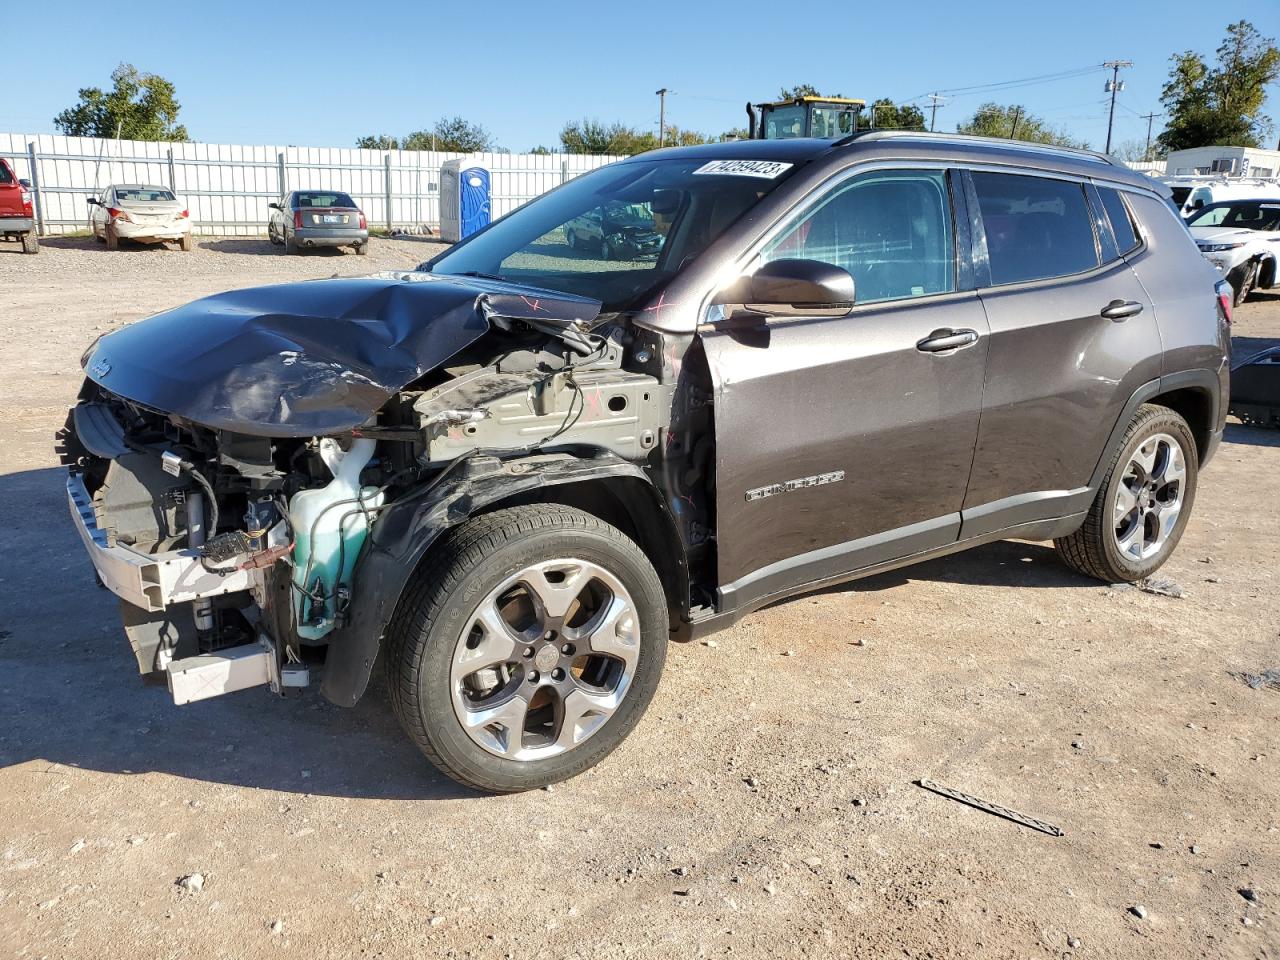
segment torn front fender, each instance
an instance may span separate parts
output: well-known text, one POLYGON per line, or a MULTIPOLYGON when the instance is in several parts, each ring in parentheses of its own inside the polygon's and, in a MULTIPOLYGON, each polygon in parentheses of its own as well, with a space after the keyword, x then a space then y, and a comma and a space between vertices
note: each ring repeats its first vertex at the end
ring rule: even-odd
MULTIPOLYGON (((442 480, 401 497, 378 518, 355 572, 347 623, 331 634, 321 691, 328 700, 340 706, 354 706, 366 689, 382 638, 410 581, 424 555, 445 531, 497 502, 551 486, 613 478, 632 478, 652 489, 652 482, 641 467, 606 452, 593 457, 579 457, 568 454, 539 456, 507 461, 479 455, 464 461, 442 480)), ((681 562, 686 593, 688 571, 681 562)), ((673 522, 670 531, 671 542, 677 542, 673 522)))
POLYGON ((365 422, 396 392, 477 340, 490 328, 487 316, 546 316, 589 323, 600 311, 599 301, 489 280, 408 272, 356 278, 322 280, 236 290, 200 299, 101 337, 81 361, 89 378, 113 393, 154 409, 215 429, 268 437, 307 437, 345 432, 365 422))

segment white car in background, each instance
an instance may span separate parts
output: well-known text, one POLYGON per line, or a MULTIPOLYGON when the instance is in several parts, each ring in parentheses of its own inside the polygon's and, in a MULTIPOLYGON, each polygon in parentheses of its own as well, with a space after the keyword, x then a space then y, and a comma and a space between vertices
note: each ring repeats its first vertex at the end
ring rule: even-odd
POLYGON ((1274 288, 1277 282, 1277 259, 1280 254, 1280 192, 1275 198, 1234 200, 1211 204, 1200 209, 1187 220, 1187 225, 1200 250, 1224 275, 1233 287, 1235 303, 1240 304, 1253 290, 1274 288))
POLYGON ((111 250, 117 249, 121 239, 152 243, 176 241, 184 252, 192 249, 192 226, 187 207, 168 188, 141 184, 116 184, 107 187, 99 197, 87 199, 91 208, 90 223, 94 236, 111 250))

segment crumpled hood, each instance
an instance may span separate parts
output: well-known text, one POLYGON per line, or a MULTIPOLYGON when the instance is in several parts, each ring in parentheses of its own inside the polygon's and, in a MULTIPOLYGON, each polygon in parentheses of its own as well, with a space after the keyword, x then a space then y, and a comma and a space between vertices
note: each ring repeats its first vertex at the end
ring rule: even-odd
POLYGON ((477 340, 489 329, 488 316, 592 321, 602 308, 599 301, 504 282, 428 274, 415 271, 242 289, 203 298, 100 337, 81 359, 87 376, 105 389, 156 410, 177 415, 211 428, 272 437, 306 437, 344 432, 362 424, 396 392, 477 340))

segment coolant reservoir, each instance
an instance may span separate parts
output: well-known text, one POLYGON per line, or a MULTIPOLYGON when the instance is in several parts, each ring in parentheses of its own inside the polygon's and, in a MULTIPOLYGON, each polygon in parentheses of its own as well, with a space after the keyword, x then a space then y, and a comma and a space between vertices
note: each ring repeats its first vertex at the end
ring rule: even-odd
POLYGON ((333 475, 333 480, 324 487, 299 491, 290 499, 289 514, 294 533, 293 564, 293 582, 299 589, 293 589, 293 605, 298 635, 315 640, 331 631, 335 624, 337 590, 341 586, 349 589, 355 563, 368 532, 368 520, 363 510, 380 506, 385 496, 371 486, 359 487, 359 475, 374 454, 375 440, 365 438, 354 441, 345 453, 333 439, 320 440, 320 456, 333 475))

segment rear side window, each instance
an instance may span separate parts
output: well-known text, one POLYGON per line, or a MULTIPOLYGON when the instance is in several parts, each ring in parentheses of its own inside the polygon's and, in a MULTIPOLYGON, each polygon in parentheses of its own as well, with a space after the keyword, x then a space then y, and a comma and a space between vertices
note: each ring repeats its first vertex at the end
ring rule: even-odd
POLYGON ((1123 199, 1118 191, 1110 188, 1099 186, 1098 191, 1112 229, 1118 250, 1121 255, 1128 253, 1139 245, 1139 239, 1131 216, 1123 199))
POLYGON ((1072 275, 1099 266, 1098 252, 1089 210, 1082 185, 1074 182, 1030 176, 975 172, 972 176, 985 230, 992 284, 997 285, 1072 275))
POLYGON ((12 183, 14 179, 6 163, 0 162, 0 183, 12 183))

